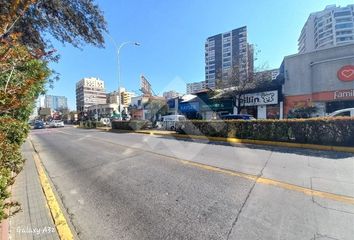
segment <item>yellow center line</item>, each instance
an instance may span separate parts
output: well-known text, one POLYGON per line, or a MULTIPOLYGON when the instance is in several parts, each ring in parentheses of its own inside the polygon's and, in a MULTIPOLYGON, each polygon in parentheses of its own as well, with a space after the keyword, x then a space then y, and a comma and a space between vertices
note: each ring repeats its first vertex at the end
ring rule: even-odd
MULTIPOLYGON (((239 172, 233 170, 229 170, 205 164, 195 162, 164 154, 158 153, 153 151, 141 149, 141 148, 123 145, 116 142, 101 138, 97 137, 90 137, 90 139, 94 139, 127 148, 134 149, 150 153, 164 158, 165 159, 167 158, 176 160, 184 164, 200 168, 205 170, 212 171, 242 178, 254 181, 258 184, 269 185, 288 190, 302 193, 306 195, 319 197, 321 198, 328 199, 352 205, 354 205, 354 197, 348 196, 316 190, 284 182, 273 179, 266 178, 255 175, 239 172)), ((75 134, 64 133, 69 135, 73 135, 75 134)))

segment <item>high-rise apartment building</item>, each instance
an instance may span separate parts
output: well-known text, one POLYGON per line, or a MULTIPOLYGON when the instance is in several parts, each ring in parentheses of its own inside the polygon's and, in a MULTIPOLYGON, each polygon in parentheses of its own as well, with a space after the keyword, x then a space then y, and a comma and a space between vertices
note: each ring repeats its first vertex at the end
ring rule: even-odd
POLYGON ((303 53, 312 51, 318 49, 331 47, 350 43, 354 43, 354 3, 345 7, 337 7, 336 5, 332 5, 328 6, 322 11, 311 13, 302 30, 300 36, 298 40, 298 49, 299 53, 303 53))
POLYGON ((248 43, 247 38, 247 27, 246 26, 216 35, 207 38, 205 45, 205 72, 206 88, 216 89, 216 79, 221 80, 227 79, 231 68, 237 69, 237 73, 241 79, 247 80, 249 76, 253 76, 253 46, 248 43))
POLYGON ((45 108, 49 108, 53 111, 60 111, 68 108, 67 102, 67 98, 65 96, 61 96, 45 95, 44 98, 44 106, 45 108))
POLYGON ((194 94, 202 91, 206 89, 206 81, 202 81, 200 82, 187 83, 186 86, 186 93, 189 94, 194 94))
POLYGON ((76 99, 77 111, 82 112, 87 111, 88 107, 94 105, 102 104, 106 104, 106 95, 104 85, 104 81, 100 80, 101 79, 90 77, 92 78, 84 78, 77 82, 76 85, 76 99))

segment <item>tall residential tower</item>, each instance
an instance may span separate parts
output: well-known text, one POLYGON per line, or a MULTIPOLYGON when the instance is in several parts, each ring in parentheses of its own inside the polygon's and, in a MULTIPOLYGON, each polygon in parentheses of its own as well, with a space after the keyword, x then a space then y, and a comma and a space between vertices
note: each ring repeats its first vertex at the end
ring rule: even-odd
POLYGON ((216 35, 207 38, 205 45, 205 73, 206 87, 212 89, 216 89, 216 79, 223 79, 227 78, 231 68, 236 67, 237 68, 241 79, 248 79, 248 77, 253 75, 253 47, 247 42, 247 27, 245 26, 240 28, 216 35))
POLYGON ((299 53, 303 53, 313 51, 317 49, 332 47, 345 44, 354 43, 354 3, 345 7, 336 7, 336 5, 332 5, 328 6, 322 11, 311 13, 302 30, 300 36, 298 40, 298 49, 299 53))

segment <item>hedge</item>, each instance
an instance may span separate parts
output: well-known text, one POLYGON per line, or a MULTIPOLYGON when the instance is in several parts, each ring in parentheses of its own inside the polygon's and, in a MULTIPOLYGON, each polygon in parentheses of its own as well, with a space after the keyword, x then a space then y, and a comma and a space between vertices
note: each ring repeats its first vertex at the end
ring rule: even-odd
POLYGON ((195 135, 200 135, 218 137, 231 137, 245 139, 290 142, 326 145, 345 146, 354 146, 354 118, 348 117, 342 117, 340 118, 322 118, 300 119, 268 120, 254 120, 250 121, 240 120, 230 120, 224 121, 220 120, 210 121, 195 120, 182 122, 177 123, 177 132, 184 134, 195 135))
POLYGON ((5 200, 10 196, 8 189, 14 182, 15 177, 21 170, 23 166, 24 160, 21 154, 20 148, 26 137, 29 130, 29 126, 25 122, 14 119, 10 117, 5 116, 0 117, 0 220, 8 217, 6 210, 11 209, 11 214, 16 213, 19 209, 19 204, 15 202, 8 201, 6 204, 5 200))
POLYGON ((105 126, 102 122, 98 121, 94 121, 89 120, 85 121, 80 121, 79 126, 81 128, 85 128, 90 129, 98 127, 103 127, 105 126))
POLYGON ((141 120, 137 120, 123 121, 115 120, 111 123, 112 125, 112 129, 129 130, 136 130, 147 129, 149 124, 149 121, 141 120))

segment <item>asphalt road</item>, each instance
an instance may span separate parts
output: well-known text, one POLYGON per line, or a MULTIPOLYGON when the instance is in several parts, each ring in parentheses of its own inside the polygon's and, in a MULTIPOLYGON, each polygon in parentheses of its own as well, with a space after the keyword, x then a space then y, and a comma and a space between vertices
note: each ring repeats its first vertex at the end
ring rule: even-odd
POLYGON ((134 240, 147 239, 244 239, 248 240, 261 239, 309 239, 354 239, 354 158, 353 154, 244 145, 235 145, 188 141, 156 136, 127 133, 115 133, 66 127, 61 129, 32 130, 31 138, 54 185, 69 215, 70 219, 81 239, 130 239, 134 240))

